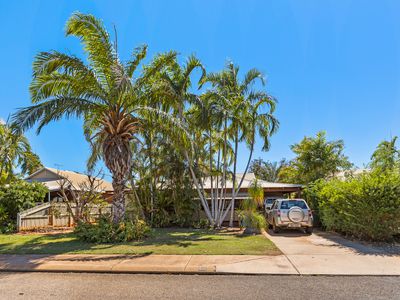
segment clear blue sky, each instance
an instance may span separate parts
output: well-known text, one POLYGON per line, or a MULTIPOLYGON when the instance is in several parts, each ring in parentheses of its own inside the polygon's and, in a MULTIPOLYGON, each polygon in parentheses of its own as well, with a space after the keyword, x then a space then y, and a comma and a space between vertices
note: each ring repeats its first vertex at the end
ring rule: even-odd
MULTIPOLYGON (((316 1, 265 1, 200 0, 152 1, 33 1, 0 1, 1 68, 0 77, 0 117, 4 119, 16 109, 30 104, 28 89, 31 77, 31 65, 36 52, 54 49, 82 56, 81 48, 77 39, 64 37, 64 24, 73 11, 79 11, 93 14, 103 19, 109 30, 115 25, 118 31, 119 49, 123 58, 127 58, 134 46, 145 43, 149 45, 149 55, 173 49, 179 51, 183 58, 194 52, 204 63, 208 71, 220 71, 227 59, 231 59, 245 70, 256 67, 266 73, 268 81, 267 90, 279 100, 276 114, 281 123, 280 131, 272 138, 272 149, 266 153, 260 152, 260 143, 254 156, 272 160, 292 157, 289 145, 299 141, 306 135, 313 135, 320 130, 326 130, 330 139, 344 139, 346 147, 345 152, 358 167, 367 163, 372 152, 380 141, 400 133, 400 1, 354 1, 348 0, 316 1)), ((32 129, 28 134, 34 149, 47 166, 61 165, 65 169, 84 171, 89 149, 83 138, 80 121, 70 120, 52 124, 44 129, 38 137, 32 129)), ((240 169, 244 169, 244 159, 241 158, 240 169)))

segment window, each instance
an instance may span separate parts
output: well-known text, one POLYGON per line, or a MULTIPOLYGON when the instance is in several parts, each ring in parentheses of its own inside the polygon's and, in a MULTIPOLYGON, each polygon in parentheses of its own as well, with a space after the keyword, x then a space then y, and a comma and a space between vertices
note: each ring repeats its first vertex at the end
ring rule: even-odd
POLYGON ((295 206, 298 207, 300 207, 302 209, 308 209, 308 208, 305 202, 301 200, 290 200, 286 201, 282 201, 281 204, 280 208, 283 209, 289 209, 295 206))

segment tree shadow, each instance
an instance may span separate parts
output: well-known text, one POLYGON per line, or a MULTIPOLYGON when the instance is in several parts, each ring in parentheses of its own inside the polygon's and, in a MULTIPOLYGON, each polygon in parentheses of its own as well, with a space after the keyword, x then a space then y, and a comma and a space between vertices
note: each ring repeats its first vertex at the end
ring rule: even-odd
POLYGON ((356 240, 351 240, 337 233, 323 231, 321 230, 314 230, 313 236, 302 231, 299 229, 285 229, 276 234, 272 230, 268 230, 268 234, 272 236, 289 238, 310 237, 309 242, 316 245, 315 237, 320 237, 324 239, 328 240, 328 243, 321 242, 320 247, 330 247, 335 248, 348 249, 360 255, 390 256, 400 256, 400 244, 386 243, 370 243, 362 241, 356 240))
POLYGON ((23 242, 13 243, 15 242, 3 243, 0 246, 0 254, 5 254, 9 253, 16 254, 42 254, 46 255, 59 254, 64 254, 68 253, 71 254, 74 252, 84 251, 88 251, 96 249, 105 249, 109 248, 113 246, 112 244, 103 244, 99 245, 90 243, 86 243, 78 240, 72 233, 60 233, 62 234, 46 235, 39 235, 36 237, 23 242))
POLYGON ((400 256, 400 244, 396 243, 372 243, 363 241, 355 240, 351 240, 344 237, 337 233, 321 231, 317 231, 316 235, 326 239, 334 243, 333 244, 332 247, 337 247, 350 249, 358 254, 363 255, 388 256, 400 256))
POLYGON ((145 239, 134 243, 138 246, 168 246, 177 245, 175 246, 186 248, 194 244, 192 242, 213 241, 220 241, 224 239, 210 236, 208 235, 215 235, 222 234, 217 231, 212 231, 197 229, 170 228, 169 228, 161 228, 156 231, 156 233, 145 239))
MULTIPOLYGON (((27 255, 36 254, 45 255, 68 254, 84 254, 81 252, 94 252, 93 255, 100 254, 104 255, 112 253, 112 247, 125 246, 174 246, 186 248, 192 245, 196 242, 217 241, 221 241, 224 239, 217 236, 225 234, 217 231, 202 230, 181 228, 164 228, 155 230, 149 237, 142 240, 129 242, 113 243, 99 243, 99 244, 80 241, 73 233, 64 233, 49 235, 38 235, 25 241, 12 241, 0 244, 0 254, 22 254, 27 255), (105 250, 102 254, 101 250, 105 250)), ((136 253, 128 250, 124 254, 141 254, 144 252, 136 253)), ((153 253, 152 251, 147 251, 147 255, 153 253)), ((124 250, 116 250, 119 252, 124 250)))

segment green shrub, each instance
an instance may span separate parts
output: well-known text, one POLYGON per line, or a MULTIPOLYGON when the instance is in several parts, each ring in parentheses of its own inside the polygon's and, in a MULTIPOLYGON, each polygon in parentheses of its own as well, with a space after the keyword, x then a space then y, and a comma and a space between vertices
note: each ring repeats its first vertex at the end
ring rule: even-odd
POLYGON ((394 236, 400 233, 400 177, 398 173, 384 172, 373 172, 343 181, 338 180, 324 181, 320 181, 313 185, 308 192, 313 198, 313 205, 317 205, 322 223, 328 230, 332 230, 346 234, 361 239, 379 241, 387 241, 392 240, 394 236))
POLYGON ((266 222, 265 218, 262 214, 257 211, 258 203, 252 199, 245 199, 242 203, 242 208, 239 212, 240 225, 242 228, 246 228, 245 232, 248 233, 260 232, 261 230, 266 228, 266 222))
POLYGON ((117 224, 112 223, 109 216, 103 216, 99 218, 97 223, 86 223, 82 222, 78 224, 75 228, 74 232, 78 238, 84 241, 94 243, 111 243, 126 242, 135 240, 139 240, 145 237, 149 234, 150 230, 149 226, 142 220, 137 219, 135 220, 126 220, 117 224))
POLYGON ((262 214, 258 212, 248 211, 243 211, 239 212, 240 224, 242 228, 246 228, 247 232, 260 232, 261 230, 266 228, 266 222, 265 218, 262 214))
POLYGON ((16 229, 16 223, 17 213, 35 206, 36 203, 43 201, 48 190, 43 184, 35 182, 29 183, 22 180, 12 181, 10 184, 0 186, 0 232, 9 232, 16 229))

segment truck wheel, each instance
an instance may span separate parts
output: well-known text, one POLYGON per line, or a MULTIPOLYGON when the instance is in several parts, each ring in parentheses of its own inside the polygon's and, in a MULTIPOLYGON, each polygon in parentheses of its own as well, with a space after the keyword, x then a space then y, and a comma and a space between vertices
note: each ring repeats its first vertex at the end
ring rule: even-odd
POLYGON ((311 235, 313 232, 313 227, 308 227, 305 229, 306 233, 311 235))
POLYGON ((272 229, 274 233, 279 233, 280 229, 277 225, 276 227, 275 221, 273 221, 272 229))

